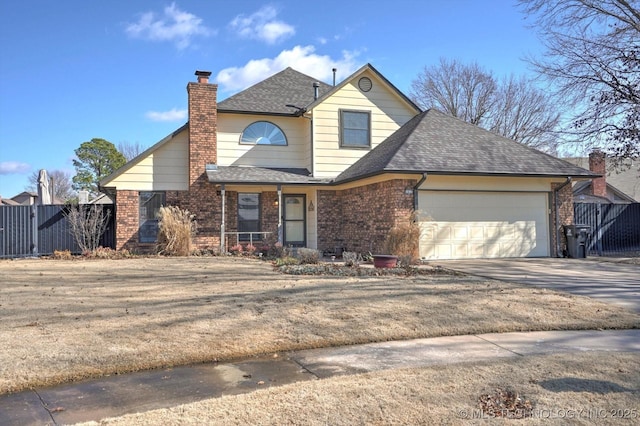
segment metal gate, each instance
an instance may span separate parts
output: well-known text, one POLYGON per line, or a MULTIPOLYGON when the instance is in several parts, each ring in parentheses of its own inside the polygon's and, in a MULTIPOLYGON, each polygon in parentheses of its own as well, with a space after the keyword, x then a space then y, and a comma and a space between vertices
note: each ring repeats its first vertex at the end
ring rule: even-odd
POLYGON ((590 235, 587 242, 588 253, 600 255, 640 251, 640 203, 620 204, 579 203, 574 203, 574 223, 589 225, 591 229, 590 235))
MULTIPOLYGON (((39 255, 49 255, 58 250, 68 250, 75 254, 79 254, 80 250, 69 230, 69 225, 65 213, 69 206, 61 205, 31 206, 0 206, 0 258, 9 258, 39 255)), ((115 248, 115 218, 113 205, 97 205, 98 208, 102 208, 104 213, 109 215, 107 228, 100 239, 100 245, 104 247, 115 248)))

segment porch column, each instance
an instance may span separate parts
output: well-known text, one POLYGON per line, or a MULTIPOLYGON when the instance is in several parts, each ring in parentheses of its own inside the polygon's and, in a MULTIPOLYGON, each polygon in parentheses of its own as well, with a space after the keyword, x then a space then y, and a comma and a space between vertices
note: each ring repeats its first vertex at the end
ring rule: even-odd
POLYGON ((220 252, 221 254, 225 252, 225 199, 226 201, 225 192, 225 186, 223 183, 221 186, 221 196, 222 200, 221 207, 221 215, 222 215, 221 219, 221 223, 220 252))
POLYGON ((283 216, 282 203, 282 192, 281 185, 277 185, 278 210, 278 242, 283 245, 283 224, 282 220, 283 220, 282 214, 283 216))

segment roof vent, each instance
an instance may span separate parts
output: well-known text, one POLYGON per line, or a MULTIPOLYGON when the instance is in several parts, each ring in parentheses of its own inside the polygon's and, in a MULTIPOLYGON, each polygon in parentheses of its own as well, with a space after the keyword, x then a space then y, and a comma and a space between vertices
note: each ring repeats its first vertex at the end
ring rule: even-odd
POLYGON ((367 77, 363 77, 358 80, 358 87, 359 87, 361 91, 366 92, 370 91, 372 87, 372 82, 370 78, 367 77))

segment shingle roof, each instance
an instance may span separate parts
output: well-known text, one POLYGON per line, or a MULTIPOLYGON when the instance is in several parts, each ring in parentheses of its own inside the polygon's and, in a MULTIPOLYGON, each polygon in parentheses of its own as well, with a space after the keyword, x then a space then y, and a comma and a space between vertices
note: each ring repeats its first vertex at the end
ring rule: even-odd
POLYGON ((282 114, 291 115, 298 111, 294 108, 285 106, 289 104, 303 108, 314 102, 314 83, 319 82, 319 97, 328 92, 334 87, 301 73, 289 67, 278 73, 218 103, 218 111, 225 112, 256 113, 267 114, 282 114))
POLYGON ((385 172, 423 172, 439 174, 512 175, 533 176, 553 176, 592 177, 599 176, 589 171, 501 136, 438 111, 432 109, 417 115, 385 140, 338 176, 335 182, 342 182, 385 172))
POLYGON ((309 170, 302 168, 270 168, 258 167, 236 166, 218 166, 216 170, 207 170, 207 175, 210 183, 263 184, 317 184, 328 183, 328 179, 322 179, 311 177, 309 170))

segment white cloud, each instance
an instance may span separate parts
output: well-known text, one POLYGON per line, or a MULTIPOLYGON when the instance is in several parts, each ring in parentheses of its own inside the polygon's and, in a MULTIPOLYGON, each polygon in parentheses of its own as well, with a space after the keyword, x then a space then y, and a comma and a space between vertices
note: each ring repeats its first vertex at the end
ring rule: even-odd
POLYGON ((165 7, 163 16, 157 18, 154 12, 143 13, 138 22, 129 24, 125 30, 128 35, 132 37, 145 39, 155 41, 167 41, 174 42, 177 48, 181 50, 187 48, 191 43, 191 39, 195 36, 209 36, 216 33, 202 24, 202 19, 193 14, 179 10, 174 3, 169 6, 165 7))
POLYGON ((162 112, 152 111, 147 112, 145 115, 149 120, 160 122, 170 122, 181 121, 186 119, 188 113, 186 109, 178 110, 176 108, 170 109, 172 110, 162 112))
POLYGON ((17 174, 23 174, 29 172, 31 168, 30 164, 20 162, 12 161, 7 162, 0 162, 0 175, 17 174))
POLYGON ((279 41, 283 40, 294 35, 296 31, 294 27, 284 22, 275 19, 278 12, 273 6, 265 6, 256 12, 248 16, 243 15, 239 15, 234 18, 228 26, 241 37, 260 40, 270 44, 274 44, 279 41))
POLYGON ((336 78, 339 81, 354 72, 358 67, 356 60, 358 52, 343 51, 341 59, 333 59, 329 56, 315 54, 315 46, 296 46, 290 50, 284 50, 277 57, 252 60, 242 67, 234 67, 223 69, 217 74, 216 79, 223 92, 235 92, 246 88, 290 66, 298 71, 326 82, 331 83, 333 78, 332 68, 337 68, 336 78))

